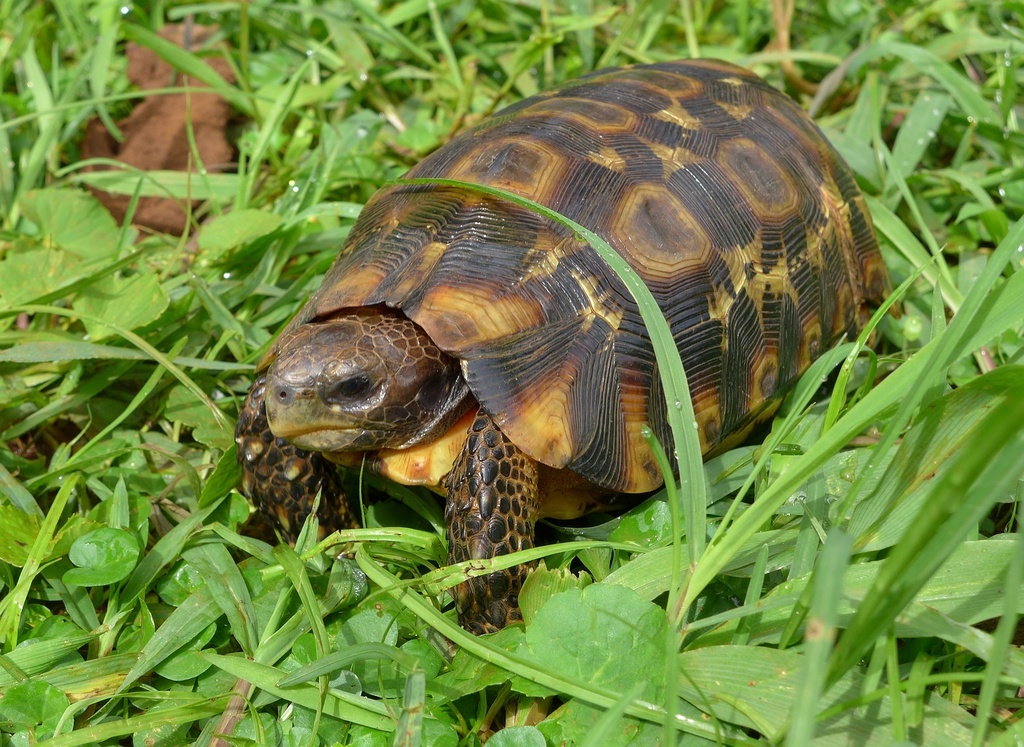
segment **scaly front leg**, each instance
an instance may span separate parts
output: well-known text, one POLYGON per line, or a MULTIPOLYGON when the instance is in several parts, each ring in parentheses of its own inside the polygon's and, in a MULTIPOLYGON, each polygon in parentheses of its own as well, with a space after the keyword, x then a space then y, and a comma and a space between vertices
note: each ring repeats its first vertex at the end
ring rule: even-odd
MULTIPOLYGON (((507 439, 488 415, 480 411, 469 431, 464 449, 445 481, 448 498, 445 514, 449 541, 449 563, 492 558, 534 546, 534 527, 538 512, 538 464, 507 439)), ((530 567, 525 565, 519 565, 508 569, 473 578, 457 586, 455 591, 460 624, 474 634, 494 632, 511 622, 522 620, 519 604, 519 593, 530 567)))

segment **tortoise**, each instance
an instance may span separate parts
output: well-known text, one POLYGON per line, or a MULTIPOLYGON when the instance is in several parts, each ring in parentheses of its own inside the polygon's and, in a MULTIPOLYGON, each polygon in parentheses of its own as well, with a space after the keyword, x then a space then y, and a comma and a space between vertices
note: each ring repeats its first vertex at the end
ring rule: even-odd
MULTIPOLYGON (((579 236, 535 211, 464 185, 395 183, 368 200, 322 285, 274 343, 244 404, 236 431, 245 492, 291 537, 322 489, 321 524, 346 527, 351 521, 332 462, 359 465, 401 482, 432 485, 447 496, 446 519, 450 562, 496 557, 533 546, 534 524, 540 517, 575 515, 659 488, 664 480, 641 430, 646 423, 670 450, 665 401, 648 333, 625 285, 579 236)), ((849 168, 800 106, 751 72, 718 60, 689 60, 600 70, 509 106, 459 135, 410 170, 407 177, 445 178, 500 188, 530 198, 591 229, 614 247, 648 285, 670 326, 687 373, 703 452, 707 456, 735 445, 774 411, 785 391, 821 352, 845 335, 855 334, 891 288, 863 198, 849 168)), ((472 578, 454 590, 460 623, 474 633, 490 632, 520 618, 518 593, 528 570, 521 566, 472 578)))

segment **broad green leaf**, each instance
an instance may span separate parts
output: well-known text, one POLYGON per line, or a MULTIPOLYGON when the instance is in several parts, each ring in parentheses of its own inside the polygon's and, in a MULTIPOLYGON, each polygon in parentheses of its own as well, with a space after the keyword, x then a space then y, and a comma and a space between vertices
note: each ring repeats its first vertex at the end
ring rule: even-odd
MULTIPOLYGON (((168 306, 168 298, 156 275, 148 270, 143 270, 129 277, 110 277, 103 282, 91 285, 79 293, 73 304, 73 308, 83 311, 100 319, 107 320, 124 329, 136 329, 156 320, 168 306)), ((84 323, 91 340, 97 341, 117 335, 109 326, 85 318, 84 323)))
MULTIPOLYGON (((520 626, 513 626, 486 637, 473 636, 460 629, 453 621, 439 614, 434 606, 413 593, 399 580, 370 559, 362 545, 357 545, 355 551, 356 562, 371 581, 381 586, 384 592, 400 600, 405 607, 451 640, 457 642, 468 654, 516 674, 514 689, 521 691, 558 692, 604 708, 622 706, 621 694, 602 685, 586 684, 574 677, 555 668, 551 661, 537 662, 532 654, 525 656, 525 645, 518 645, 514 654, 494 644, 499 641, 506 643, 520 641, 523 634, 520 626)), ((677 708, 671 723, 676 730, 744 744, 746 739, 730 726, 721 724, 710 725, 701 720, 688 718, 677 708)), ((625 714, 662 725, 668 717, 664 710, 649 702, 632 701, 625 705, 625 714)), ((652 643, 661 658, 665 639, 664 610, 650 606, 662 619, 658 640, 652 643)), ((628 625, 633 621, 617 620, 617 624, 628 625)), ((575 618, 570 624, 577 625, 575 618)), ((595 584, 587 589, 601 585, 595 584)))
POLYGON ((64 573, 62 578, 65 584, 83 586, 106 586, 128 577, 134 569, 139 556, 139 546, 134 536, 126 530, 104 527, 89 532, 76 540, 70 549, 69 558, 76 567, 64 573))
POLYGON ((348 734, 349 744, 353 747, 393 747, 394 739, 394 735, 378 730, 368 728, 357 724, 351 727, 348 734))
POLYGON ((277 745, 281 743, 281 736, 280 727, 275 718, 268 713, 256 713, 248 712, 233 729, 233 736, 247 744, 257 744, 261 743, 277 745))
POLYGON ((422 723, 422 745, 429 745, 439 747, 457 747, 460 743, 460 735, 453 725, 442 721, 436 718, 426 717, 422 723))
MULTIPOLYGON (((476 691, 480 688, 503 684, 512 677, 509 671, 469 652, 464 648, 460 648, 456 653, 446 672, 440 675, 436 680, 428 682, 428 690, 433 696, 444 700, 455 699, 476 691)), ((517 651, 525 645, 525 629, 521 626, 510 626, 498 631, 489 638, 489 643, 500 650, 517 651)))
POLYGON ((428 681, 436 678, 446 663, 438 651, 426 640, 418 638, 403 643, 400 647, 401 652, 415 662, 414 666, 423 672, 428 681))
POLYGON ((10 306, 25 304, 51 293, 86 275, 95 266, 95 262, 84 261, 59 248, 46 246, 29 239, 18 239, 0 262, 0 296, 10 306))
POLYGON ((205 403, 197 401, 193 394, 183 386, 174 386, 167 395, 165 415, 169 420, 184 423, 192 428, 194 438, 204 444, 221 449, 226 449, 234 445, 233 432, 215 418, 205 403))
POLYGON ((527 625, 531 624, 538 610, 552 597, 559 593, 573 589, 583 589, 591 583, 592 579, 586 574, 577 575, 567 568, 548 569, 542 562, 538 567, 534 568, 528 576, 519 595, 520 607, 527 625))
MULTIPOLYGON (((0 698, 0 723, 9 724, 18 729, 41 726, 47 732, 52 732, 61 716, 70 703, 68 697, 56 687, 40 679, 16 684, 6 689, 0 698)), ((68 730, 73 725, 68 724, 68 730)))
POLYGON ((312 730, 304 727, 291 725, 287 722, 281 724, 282 733, 280 743, 281 747, 305 747, 308 745, 316 744, 316 736, 312 730))
MULTIPOLYGON (((716 646, 686 652, 680 655, 680 695, 717 719, 755 729, 774 740, 784 735, 797 681, 803 664, 803 657, 798 653, 753 646, 716 646)), ((892 744, 892 708, 887 698, 873 699, 867 707, 858 708, 854 705, 864 694, 864 677, 857 673, 849 673, 829 689, 817 704, 817 714, 821 714, 837 704, 851 703, 836 714, 816 722, 816 736, 809 744, 815 747, 886 747, 892 744)), ((924 721, 920 725, 920 744, 954 747, 971 743, 969 714, 936 696, 926 696, 924 721)))
POLYGON ((39 531, 41 522, 40 518, 33 514, 28 514, 8 503, 1 503, 0 508, 0 560, 16 567, 23 567, 28 557, 28 553, 39 531))
POLYGON ((486 742, 493 747, 545 747, 546 743, 544 735, 534 726, 512 726, 500 730, 486 742))
POLYGON ((610 540, 618 542, 632 543, 644 546, 660 545, 671 538, 673 529, 671 519, 671 513, 667 501, 656 497, 645 501, 625 514, 609 535, 610 540))
POLYGON ((132 747, 176 747, 187 742, 187 733, 191 727, 190 723, 166 723, 132 734, 132 747))
MULTIPOLYGON (((577 700, 571 700, 542 721, 536 728, 547 738, 549 744, 576 744, 588 747, 660 747, 663 743, 663 732, 660 726, 609 711, 604 711, 577 700), (610 713, 616 717, 605 729, 602 723, 610 713)), ((692 735, 680 734, 676 741, 677 747, 711 747, 715 742, 692 735)), ((677 711, 686 712, 690 718, 702 718, 702 714, 685 702, 681 702, 677 711)))
POLYGON ((155 170, 142 173, 117 169, 104 171, 79 171, 71 177, 75 182, 114 194, 131 196, 137 193, 142 197, 171 198, 179 200, 211 200, 221 203, 230 201, 237 194, 240 177, 236 174, 204 174, 201 179, 193 173, 178 171, 155 170))
POLYGON ((111 257, 118 250, 120 239, 120 230, 115 220, 96 198, 86 192, 64 188, 49 188, 31 192, 23 199, 21 206, 27 217, 37 224, 41 236, 63 251, 65 256, 75 262, 84 262, 111 257))
POLYGON ((208 477, 204 483, 199 499, 200 507, 205 508, 219 501, 229 494, 232 489, 238 485, 241 474, 241 469, 237 459, 237 444, 231 443, 225 450, 212 473, 208 477))
POLYGON ((271 233, 281 225, 283 220, 279 215, 267 211, 249 208, 232 211, 219 216, 203 227, 198 240, 200 249, 210 257, 215 258, 229 250, 271 233))
POLYGON ((69 618, 59 614, 49 614, 49 610, 46 610, 46 616, 39 622, 32 625, 32 629, 25 637, 22 642, 32 641, 36 646, 47 641, 57 640, 65 642, 67 638, 81 636, 84 630, 69 618))
MULTIPOLYGON (((185 561, 177 554, 175 566, 169 572, 161 575, 155 588, 162 602, 173 607, 179 607, 190 597, 195 593, 205 589, 206 581, 196 566, 185 561)), ((179 533, 176 537, 180 554, 184 543, 185 537, 179 533)), ((187 523, 195 526, 195 521, 187 523)))
MULTIPOLYGON (((339 630, 335 644, 336 648, 340 653, 353 646, 372 643, 395 647, 398 639, 398 626, 394 617, 374 609, 367 609, 357 613, 346 620, 339 630)), ((391 659, 404 657, 396 648, 395 657, 356 660, 347 666, 360 680, 363 691, 372 694, 387 693, 396 698, 404 689, 404 678, 399 675, 397 668, 391 659)))
POLYGON ((664 610, 642 599, 629 589, 613 584, 592 584, 581 590, 574 589, 554 595, 537 612, 532 623, 527 628, 525 653, 537 663, 580 681, 620 690, 645 682, 642 697, 653 698, 659 689, 659 669, 652 672, 650 662, 660 660, 667 621, 664 610))

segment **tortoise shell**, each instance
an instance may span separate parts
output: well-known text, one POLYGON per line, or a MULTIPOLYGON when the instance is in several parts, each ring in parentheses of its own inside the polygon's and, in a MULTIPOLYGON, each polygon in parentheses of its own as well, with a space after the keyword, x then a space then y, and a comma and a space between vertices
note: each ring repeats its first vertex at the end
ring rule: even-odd
MULTIPOLYGON (((466 131, 412 169, 408 177, 447 178, 503 188, 544 204, 601 235, 646 282, 668 320, 687 373, 704 452, 722 448, 747 432, 821 351, 862 326, 866 303, 880 301, 890 288, 867 210, 850 170, 803 110, 754 74, 722 61, 673 62, 599 71, 515 104, 466 131)), ((622 493, 650 491, 664 482, 640 429, 647 422, 664 445, 671 442, 652 346, 638 310, 623 283, 587 244, 559 224, 499 198, 452 186, 399 184, 383 189, 368 202, 320 289, 292 323, 292 327, 351 308, 381 305, 403 311, 443 350, 458 359, 472 393, 512 442, 541 464, 571 470, 599 485, 622 493)))

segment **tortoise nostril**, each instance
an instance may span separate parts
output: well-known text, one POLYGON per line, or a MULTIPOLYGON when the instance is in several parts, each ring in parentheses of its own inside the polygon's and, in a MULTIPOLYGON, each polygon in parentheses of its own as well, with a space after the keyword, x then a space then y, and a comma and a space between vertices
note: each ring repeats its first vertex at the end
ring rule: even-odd
POLYGON ((281 404, 289 404, 294 398, 294 392, 291 388, 280 385, 274 388, 273 393, 274 398, 281 404))

